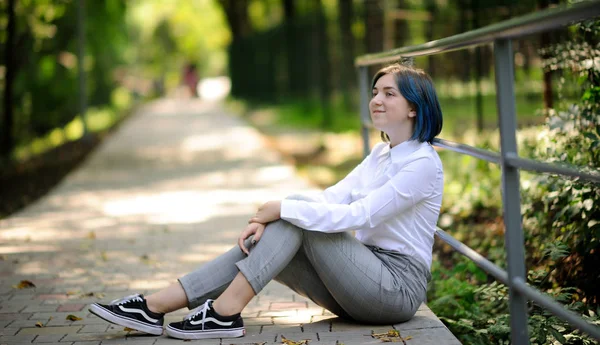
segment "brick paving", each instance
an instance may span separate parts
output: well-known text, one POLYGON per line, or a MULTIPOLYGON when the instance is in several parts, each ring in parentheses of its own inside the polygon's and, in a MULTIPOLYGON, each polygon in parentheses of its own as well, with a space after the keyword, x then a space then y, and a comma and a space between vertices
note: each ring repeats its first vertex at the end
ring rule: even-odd
MULTIPOLYGON (((49 194, 20 212, 0 222, 0 344, 71 344, 75 345, 124 344, 179 344, 183 341, 161 336, 148 336, 106 323, 88 312, 87 304, 98 301, 107 301, 137 292, 148 294, 166 286, 180 276, 230 248, 258 204, 266 200, 283 197, 294 192, 314 190, 309 184, 295 175, 293 167, 285 164, 279 155, 266 146, 263 138, 250 126, 218 105, 192 100, 163 100, 142 107, 100 146, 84 163, 49 194), (32 282, 36 287, 19 289, 16 285, 25 280, 32 282)), ((370 335, 398 329, 406 344, 460 344, 424 304, 412 321, 396 325, 370 326, 347 323, 274 281, 250 302, 243 314, 247 329, 246 337, 235 339, 191 341, 197 344, 281 344, 283 337, 296 341, 308 339, 310 344, 378 344, 382 341, 370 335)), ((187 313, 187 308, 168 315, 166 322, 178 321, 187 313)))

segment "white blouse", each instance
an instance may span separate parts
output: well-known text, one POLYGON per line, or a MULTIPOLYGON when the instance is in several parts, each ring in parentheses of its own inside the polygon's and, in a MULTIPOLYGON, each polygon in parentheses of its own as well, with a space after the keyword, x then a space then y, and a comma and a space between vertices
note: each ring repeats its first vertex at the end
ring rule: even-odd
POLYGON ((406 141, 390 149, 389 143, 380 143, 375 146, 370 154, 347 176, 335 185, 325 190, 313 201, 283 200, 281 206, 281 218, 303 229, 330 233, 356 230, 355 237, 365 244, 399 252, 413 257, 430 267, 432 259, 432 249, 435 231, 441 205, 443 188, 443 169, 439 156, 430 144, 416 141, 406 141))

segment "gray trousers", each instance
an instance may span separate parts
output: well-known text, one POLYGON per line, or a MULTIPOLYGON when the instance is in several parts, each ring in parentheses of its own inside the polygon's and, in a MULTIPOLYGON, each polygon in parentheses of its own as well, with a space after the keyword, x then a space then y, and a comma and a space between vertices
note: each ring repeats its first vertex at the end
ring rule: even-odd
POLYGON ((365 245, 348 233, 325 233, 305 230, 282 220, 268 224, 259 242, 250 249, 248 257, 237 246, 196 270, 180 278, 179 281, 187 296, 190 310, 210 299, 215 299, 223 292, 239 272, 243 274, 257 294, 273 279, 287 286, 299 294, 306 297, 340 317, 363 323, 386 324, 402 322, 411 318, 426 297, 427 282, 430 278, 429 269, 418 260, 399 253, 365 245))

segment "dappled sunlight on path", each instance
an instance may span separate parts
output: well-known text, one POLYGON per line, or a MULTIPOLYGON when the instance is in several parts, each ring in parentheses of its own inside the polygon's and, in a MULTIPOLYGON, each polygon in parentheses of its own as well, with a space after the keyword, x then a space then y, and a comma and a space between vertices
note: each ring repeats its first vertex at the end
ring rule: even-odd
POLYGON ((61 279, 61 285, 45 286, 52 291, 60 291, 62 286, 73 288, 91 286, 94 291, 102 291, 113 285, 134 290, 154 290, 235 245, 237 237, 259 204, 270 199, 282 198, 291 193, 308 189, 306 183, 295 177, 293 167, 282 164, 278 154, 266 148, 259 134, 234 116, 228 116, 221 106, 196 100, 166 99, 143 106, 94 152, 80 168, 69 175, 54 191, 26 209, 0 222, 0 253, 7 257, 1 262, 4 287, 19 280, 18 276, 45 274, 61 279))

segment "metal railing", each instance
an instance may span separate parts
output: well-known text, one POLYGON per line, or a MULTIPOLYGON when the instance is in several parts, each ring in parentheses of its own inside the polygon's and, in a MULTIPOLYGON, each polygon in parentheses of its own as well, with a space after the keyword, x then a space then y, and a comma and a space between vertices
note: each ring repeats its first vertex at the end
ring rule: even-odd
POLYGON ((368 77, 368 66, 389 62, 398 61, 402 58, 429 55, 457 50, 493 42, 494 52, 498 115, 501 145, 498 153, 440 139, 434 139, 433 145, 501 165, 502 171, 502 199, 505 227, 505 246, 507 254, 508 273, 442 230, 438 228, 436 234, 453 248, 470 259, 485 271, 509 287, 509 304, 511 335, 511 344, 516 345, 529 344, 527 314, 527 301, 531 300, 596 339, 600 341, 600 328, 586 321, 560 304, 526 283, 524 237, 521 225, 519 169, 563 175, 597 183, 600 183, 600 175, 585 173, 569 168, 518 157, 516 138, 516 115, 514 85, 514 71, 511 39, 565 26, 588 19, 594 18, 600 15, 600 1, 588 1, 569 6, 565 6, 549 9, 513 19, 461 34, 419 45, 358 57, 355 62, 358 72, 360 91, 362 133, 365 156, 370 151, 369 130, 372 126, 368 108, 370 89, 368 77))

